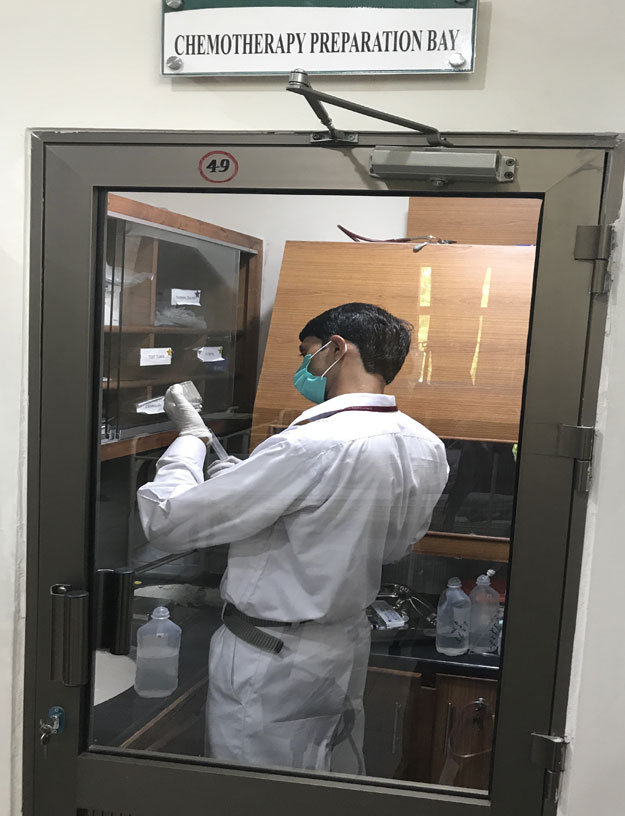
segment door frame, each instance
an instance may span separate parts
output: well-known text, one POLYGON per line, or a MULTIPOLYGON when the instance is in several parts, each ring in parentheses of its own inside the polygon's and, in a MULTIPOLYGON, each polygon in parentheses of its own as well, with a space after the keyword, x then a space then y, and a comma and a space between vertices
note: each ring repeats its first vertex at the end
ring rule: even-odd
POLYGON ((237 192, 434 195, 428 182, 376 179, 367 173, 368 151, 377 144, 423 147, 426 139, 411 133, 361 133, 358 146, 311 145, 309 133, 38 131, 32 134, 31 262, 27 594, 24 754, 24 813, 34 816, 75 816, 76 808, 165 816, 180 809, 178 780, 186 791, 189 816, 204 813, 208 796, 213 804, 226 803, 231 816, 251 812, 266 795, 277 815, 295 808, 304 816, 324 810, 333 814, 356 808, 365 816, 392 807, 398 814, 411 813, 418 802, 423 816, 537 815, 543 812, 543 769, 530 764, 530 732, 557 733, 564 729, 587 495, 573 490, 574 460, 557 455, 557 425, 594 424, 607 304, 607 296, 590 293, 595 262, 574 260, 575 226, 613 222, 619 210, 625 150, 614 135, 546 136, 515 134, 448 134, 457 147, 497 148, 519 160, 516 180, 508 185, 455 183, 441 196, 540 196, 543 206, 521 438, 518 494, 490 797, 471 791, 452 793, 433 786, 285 772, 265 772, 178 757, 147 758, 139 752, 86 748, 84 723, 88 709, 88 687, 68 687, 50 679, 50 585, 65 582, 82 589, 91 587, 88 543, 92 534, 91 498, 97 455, 97 386, 94 375, 97 242, 106 210, 106 191, 237 192), (226 185, 210 185, 197 172, 202 154, 215 147, 237 153, 240 174, 226 185), (65 734, 52 740, 45 761, 38 747, 38 723, 51 705, 62 705, 69 714, 65 734), (532 633, 531 653, 523 636, 532 633))

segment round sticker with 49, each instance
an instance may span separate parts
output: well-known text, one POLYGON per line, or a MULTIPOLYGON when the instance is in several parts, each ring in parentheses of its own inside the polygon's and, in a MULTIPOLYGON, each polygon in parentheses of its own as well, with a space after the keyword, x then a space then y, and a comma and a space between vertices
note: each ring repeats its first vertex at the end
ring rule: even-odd
POLYGON ((237 175, 239 167, 237 161, 233 155, 225 151, 218 150, 214 150, 207 153, 200 159, 199 166, 199 171, 202 177, 207 181, 213 183, 222 183, 230 181, 237 175))

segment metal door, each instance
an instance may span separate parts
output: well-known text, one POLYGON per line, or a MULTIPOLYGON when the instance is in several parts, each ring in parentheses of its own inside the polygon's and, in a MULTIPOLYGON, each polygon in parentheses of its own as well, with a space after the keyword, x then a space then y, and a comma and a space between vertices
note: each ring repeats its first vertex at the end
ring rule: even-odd
POLYGON ((532 761, 532 733, 555 734, 563 730, 585 501, 583 471, 590 450, 574 443, 584 437, 565 427, 593 425, 606 302, 601 279, 608 253, 576 241, 578 226, 608 225, 616 216, 623 156, 612 137, 541 137, 516 135, 452 136, 458 147, 497 148, 518 160, 517 179, 509 185, 454 183, 452 195, 527 196, 543 198, 526 381, 512 557, 512 579, 490 792, 452 791, 431 785, 222 766, 200 758, 149 756, 139 751, 88 746, 89 676, 84 670, 86 615, 95 615, 91 546, 93 531, 92 501, 98 424, 95 381, 96 274, 107 190, 211 191, 322 193, 432 195, 430 183, 374 178, 367 169, 374 145, 421 146, 421 135, 362 133, 358 146, 334 147, 311 144, 309 134, 38 132, 33 137, 29 526, 25 736, 25 812, 37 816, 87 816, 112 813, 128 816, 168 816, 184 808, 185 814, 272 812, 376 814, 382 811, 447 816, 491 813, 497 816, 543 814, 545 767, 532 761), (65 634, 72 646, 63 665, 52 639, 51 618, 59 584, 76 590, 65 614, 65 634), (203 156, 216 149, 234 157, 239 172, 224 185, 212 186, 201 172, 203 156), (64 731, 41 747, 39 724, 53 705, 65 709, 64 731))

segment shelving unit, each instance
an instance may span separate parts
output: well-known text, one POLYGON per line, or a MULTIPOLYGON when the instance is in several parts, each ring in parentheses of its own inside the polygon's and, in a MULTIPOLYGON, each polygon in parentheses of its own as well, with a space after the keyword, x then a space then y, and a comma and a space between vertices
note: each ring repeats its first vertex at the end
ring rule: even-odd
MULTIPOLYGON (((104 325, 103 330, 106 333, 113 333, 118 332, 122 334, 185 334, 192 335, 205 334, 207 330, 195 328, 187 328, 174 326, 156 325, 143 326, 135 325, 114 326, 108 325, 104 325)), ((233 332, 223 330, 211 330, 209 336, 214 337, 229 335, 233 332)), ((241 330, 233 333, 240 337, 244 334, 241 330)))
POLYGON ((203 395, 205 417, 216 418, 215 432, 227 433, 249 423, 256 387, 263 243, 261 239, 112 194, 108 206, 102 333, 102 420, 101 459, 107 460, 164 446, 176 436, 165 414, 138 413, 138 404, 164 395, 168 385, 191 379, 203 395), (142 365, 141 349, 170 349, 170 364, 142 365), (181 306, 173 304, 173 288, 198 293, 198 302, 181 306), (207 363, 198 358, 197 350, 202 347, 221 348, 221 358, 207 363), (184 325, 184 321, 193 321, 196 325, 184 325))

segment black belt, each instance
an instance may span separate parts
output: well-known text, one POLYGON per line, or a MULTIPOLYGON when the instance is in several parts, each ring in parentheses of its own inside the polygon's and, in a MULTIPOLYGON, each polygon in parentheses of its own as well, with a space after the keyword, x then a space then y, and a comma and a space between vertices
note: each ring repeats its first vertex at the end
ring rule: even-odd
POLYGON ((259 618, 247 615, 238 610, 234 605, 228 602, 224 607, 222 613, 222 621, 226 628, 242 640, 251 645, 278 655, 284 646, 283 641, 279 638, 262 631, 258 627, 268 628, 277 627, 291 628, 294 624, 288 622, 259 618))

